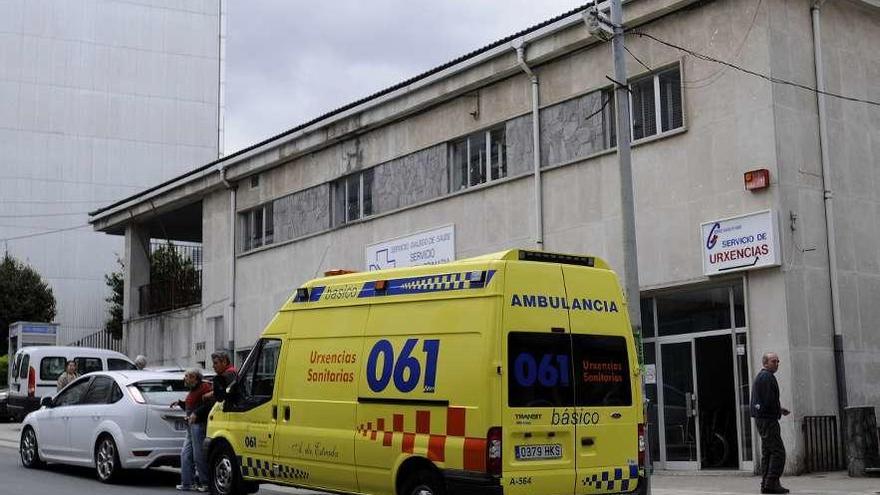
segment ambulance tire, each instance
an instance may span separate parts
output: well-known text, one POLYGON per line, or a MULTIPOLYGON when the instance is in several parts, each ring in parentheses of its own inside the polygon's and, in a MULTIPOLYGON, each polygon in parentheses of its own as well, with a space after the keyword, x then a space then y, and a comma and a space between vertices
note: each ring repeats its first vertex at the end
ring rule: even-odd
POLYGON ((445 495, 446 491, 444 482, 442 478, 436 470, 420 469, 409 476, 403 484, 402 489, 399 495, 445 495))
POLYGON ((240 495, 246 493, 246 487, 242 480, 241 471, 238 460, 233 451, 227 444, 223 443, 211 451, 209 459, 209 476, 210 484, 209 488, 212 495, 240 495))

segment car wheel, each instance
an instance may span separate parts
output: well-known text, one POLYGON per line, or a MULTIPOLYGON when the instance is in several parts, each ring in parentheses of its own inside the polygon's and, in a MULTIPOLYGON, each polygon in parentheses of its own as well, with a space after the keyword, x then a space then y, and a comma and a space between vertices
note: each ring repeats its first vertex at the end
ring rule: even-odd
POLYGON ((39 455, 37 438, 34 430, 29 425, 23 430, 20 442, 20 454, 22 463, 25 467, 34 469, 42 467, 44 464, 39 455))
POLYGON ((109 483, 117 480, 122 474, 122 470, 117 447, 112 437, 108 435, 101 436, 96 444, 95 453, 95 466, 98 479, 102 482, 109 483))
POLYGON ((422 469, 417 471, 406 480, 402 486, 401 495, 444 495, 446 491, 442 478, 433 470, 422 469))
POLYGON ((220 446, 212 452, 210 459, 210 490, 213 495, 238 495, 243 492, 243 485, 239 463, 231 448, 225 444, 220 446))

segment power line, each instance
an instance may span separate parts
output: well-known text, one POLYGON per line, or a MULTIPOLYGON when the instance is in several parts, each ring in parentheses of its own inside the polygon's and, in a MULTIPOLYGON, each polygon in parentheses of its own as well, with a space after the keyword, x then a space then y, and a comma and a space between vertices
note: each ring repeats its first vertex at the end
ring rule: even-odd
POLYGON ((640 64, 644 67, 650 72, 653 72, 653 69, 636 56, 625 44, 624 48, 627 53, 640 64))
MULTIPOLYGON (((704 77, 691 80, 682 80, 683 86, 695 89, 705 88, 713 84, 720 79, 729 68, 722 66, 715 72, 704 77)), ((758 0, 755 9, 750 25, 735 51, 732 59, 738 61, 740 57, 745 44, 749 37, 751 32, 756 24, 756 21, 762 5, 762 0, 758 0)))
POLYGON ((71 216, 84 215, 88 214, 87 210, 86 212, 79 212, 57 213, 33 214, 16 214, 0 215, 0 218, 14 219, 17 218, 33 218, 50 217, 71 216))
POLYGON ((23 235, 10 237, 6 238, 0 238, 0 241, 7 241, 23 239, 41 236, 61 232, 70 231, 87 227, 90 225, 86 224, 77 226, 57 229, 46 231, 23 235))
POLYGON ((0 204, 71 204, 94 203, 110 203, 120 200, 118 199, 101 199, 79 200, 7 200, 0 200, 0 204))
POLYGON ((637 31, 631 31, 628 33, 647 38, 666 46, 683 52, 691 55, 698 59, 723 65, 741 72, 764 79, 772 83, 786 85, 794 87, 815 93, 857 103, 862 103, 880 107, 880 102, 866 99, 859 98, 821 90, 799 83, 760 73, 753 70, 744 68, 726 61, 707 55, 695 51, 658 38, 648 33, 637 31))
POLYGON ((41 182, 48 182, 68 184, 94 185, 99 186, 114 187, 137 188, 141 188, 145 186, 135 184, 99 182, 84 180, 74 180, 54 178, 42 177, 12 176, 0 176, 0 179, 19 180, 41 182))
POLYGON ((613 97, 609 95, 609 97, 605 99, 605 100, 599 109, 587 116, 584 120, 587 121, 591 119, 603 111, 611 101, 613 97))

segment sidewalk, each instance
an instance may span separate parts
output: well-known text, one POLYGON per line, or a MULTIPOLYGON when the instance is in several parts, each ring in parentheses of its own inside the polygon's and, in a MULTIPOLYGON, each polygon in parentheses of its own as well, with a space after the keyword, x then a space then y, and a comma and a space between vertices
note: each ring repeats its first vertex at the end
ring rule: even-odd
MULTIPOLYGON (((742 495, 759 493, 760 478, 741 472, 686 472, 658 472, 653 476, 652 495, 742 495)), ((794 494, 811 495, 880 495, 880 478, 850 478, 844 470, 830 473, 819 473, 800 476, 782 477, 782 484, 794 494)))
MULTIPOLYGON (((652 495, 742 495, 759 494, 760 479, 747 473, 734 471, 721 471, 681 472, 660 471, 653 476, 652 495)), ((844 470, 839 472, 814 474, 801 476, 783 477, 782 484, 790 489, 792 494, 809 495, 880 495, 880 478, 849 478, 844 470)), ((0 455, 17 455, 20 427, 18 423, 0 423, 0 455)), ((272 486, 272 492, 296 494, 317 493, 303 490, 288 489, 272 486)))

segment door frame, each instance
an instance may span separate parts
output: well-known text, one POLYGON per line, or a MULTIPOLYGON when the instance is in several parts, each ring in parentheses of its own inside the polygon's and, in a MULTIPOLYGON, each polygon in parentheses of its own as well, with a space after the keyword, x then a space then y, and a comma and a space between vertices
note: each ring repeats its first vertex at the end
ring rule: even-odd
POLYGON ((691 360, 693 389, 695 394, 697 387, 696 363, 695 348, 695 339, 686 335, 676 335, 669 338, 665 337, 656 341, 655 348, 657 368, 657 375, 659 379, 657 390, 658 402, 658 431, 660 438, 659 451, 664 469, 675 470, 700 470, 700 449, 701 445, 699 415, 694 415, 694 420, 696 451, 696 461, 666 461, 666 447, 664 397, 663 388, 662 345, 667 344, 680 344, 685 343, 689 344, 691 360))
POLYGON ((739 396, 740 386, 736 336, 742 334, 746 335, 746 351, 748 356, 749 339, 748 326, 729 329, 724 329, 648 338, 644 339, 644 343, 653 343, 655 351, 656 374, 658 378, 657 395, 657 414, 660 458, 654 461, 658 468, 672 470, 701 470, 700 454, 701 446, 699 415, 695 416, 695 434, 697 445, 697 461, 666 461, 666 442, 665 433, 664 400, 662 382, 663 371, 661 347, 665 344, 685 343, 689 341, 691 348, 691 360, 695 393, 699 382, 696 365, 696 340, 700 338, 729 335, 732 339, 732 348, 735 403, 735 408, 737 432, 737 459, 740 470, 751 470, 754 466, 753 461, 744 461, 743 428, 747 427, 751 428, 751 423, 747 418, 743 418, 739 396))

